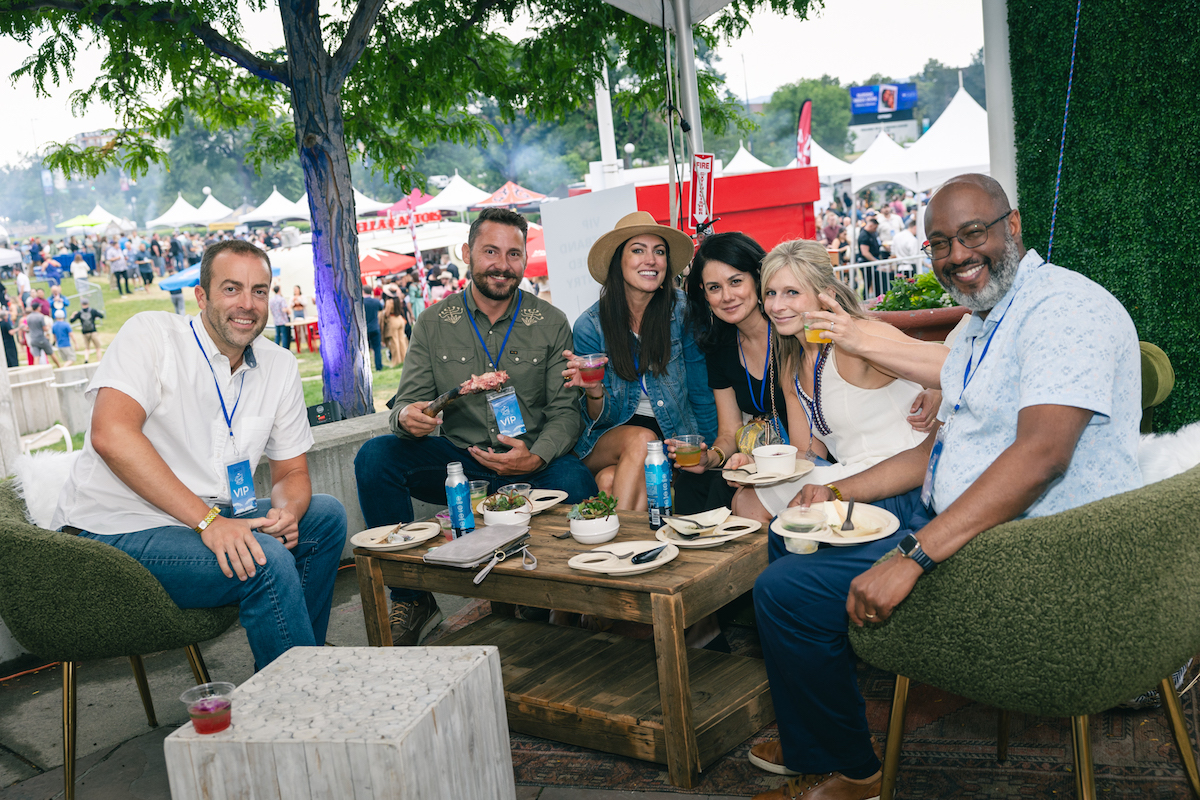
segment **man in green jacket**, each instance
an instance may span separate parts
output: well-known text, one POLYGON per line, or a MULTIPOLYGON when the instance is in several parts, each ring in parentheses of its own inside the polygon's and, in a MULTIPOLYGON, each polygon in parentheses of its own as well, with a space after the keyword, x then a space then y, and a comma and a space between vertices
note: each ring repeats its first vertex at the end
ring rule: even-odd
MULTIPOLYGON (((473 222, 462 255, 470 270, 471 282, 464 292, 453 294, 426 309, 415 323, 399 389, 391 404, 391 435, 373 438, 364 444, 354 460, 360 503, 369 527, 413 521, 412 497, 438 504, 445 503, 446 464, 459 461, 469 480, 487 480, 491 490, 518 481, 569 492, 567 502, 580 502, 598 491, 590 472, 571 452, 583 429, 577 406, 577 390, 565 387, 562 373, 567 364, 562 352, 573 349, 571 329, 563 312, 518 287, 525 271, 527 222, 521 214, 505 209, 487 209, 473 222), (509 437, 501 432, 485 393, 460 396, 434 418, 423 413, 432 400, 474 376, 499 370, 508 372, 506 387, 514 388, 525 431, 509 437)), ((442 617, 431 594, 392 587, 391 623, 394 645, 415 645, 442 617)))

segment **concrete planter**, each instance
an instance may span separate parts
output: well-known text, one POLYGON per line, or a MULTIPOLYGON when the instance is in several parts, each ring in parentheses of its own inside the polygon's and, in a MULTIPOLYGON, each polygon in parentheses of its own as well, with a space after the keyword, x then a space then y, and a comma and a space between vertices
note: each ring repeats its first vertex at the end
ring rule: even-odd
POLYGON ((967 308, 960 306, 955 307, 906 311, 870 311, 870 315, 890 324, 912 337, 926 341, 942 342, 963 316, 970 312, 967 308))

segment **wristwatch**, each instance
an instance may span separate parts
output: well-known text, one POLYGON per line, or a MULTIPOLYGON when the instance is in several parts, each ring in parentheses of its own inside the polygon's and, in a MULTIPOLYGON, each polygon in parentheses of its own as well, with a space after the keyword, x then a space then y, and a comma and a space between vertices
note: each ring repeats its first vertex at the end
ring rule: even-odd
POLYGON ((908 558, 914 561, 922 568, 925 573, 931 572, 937 565, 922 549, 920 544, 916 537, 912 534, 908 534, 900 543, 897 548, 901 556, 908 558))

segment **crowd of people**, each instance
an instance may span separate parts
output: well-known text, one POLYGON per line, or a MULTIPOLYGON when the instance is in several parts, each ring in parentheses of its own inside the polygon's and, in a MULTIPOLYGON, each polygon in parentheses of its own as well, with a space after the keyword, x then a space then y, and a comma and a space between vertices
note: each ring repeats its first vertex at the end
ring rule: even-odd
MULTIPOLYGON (((834 274, 825 241, 796 240, 765 249, 740 232, 710 235, 699 244, 641 211, 627 216, 593 244, 587 262, 601 297, 570 326, 563 312, 523 286, 528 222, 513 210, 487 209, 475 219, 461 253, 467 276, 446 268, 451 289, 429 306, 409 275, 383 284, 368 315, 382 321, 376 333, 405 364, 389 417, 391 432, 368 440, 354 457, 359 503, 368 527, 414 521, 413 499, 442 504, 447 462, 461 462, 467 479, 565 490, 573 504, 606 490, 623 510, 648 507, 640 466, 649 448, 662 446, 673 461, 681 435, 703 436, 700 464, 676 468, 675 509, 683 514, 729 504, 735 513, 768 523, 784 508, 849 497, 884 508, 900 522, 894 534, 857 545, 794 553, 767 527, 768 566, 754 584, 755 611, 780 737, 752 748, 751 762, 788 780, 758 800, 804 797, 864 800, 880 794, 881 766, 858 689, 847 627, 884 621, 920 579, 981 532, 1008 520, 1053 513, 1139 486, 1140 356, 1133 322, 1115 298, 1091 280, 1047 262, 1022 242, 1021 216, 993 178, 965 174, 939 188, 925 210, 923 255, 950 297, 971 311, 945 344, 916 341, 866 314, 861 298, 834 274), (424 412, 433 399, 473 376, 504 369, 517 398, 524 433, 501 434, 485 395, 465 395, 433 417, 424 412), (778 485, 757 487, 726 481, 721 470, 748 464, 755 445, 788 442, 819 466, 778 485), (583 355, 606 354, 603 376, 584 371, 583 355)), ((120 330, 89 390, 96 395, 91 434, 60 498, 54 525, 122 549, 145 564, 183 608, 238 603, 257 667, 292 646, 323 641, 346 516, 336 500, 313 494, 304 454, 312 443, 295 363, 259 337, 277 306, 295 302, 272 290, 269 256, 255 245, 230 239, 204 251, 197 318, 145 311, 120 330), (264 454, 271 464, 271 497, 245 502, 239 492, 264 454), (198 419, 210 421, 204 436, 189 437, 198 419)), ((393 586, 391 622, 394 643, 414 646, 442 617, 432 594, 393 586)), ((723 639, 711 619, 689 630, 689 643, 720 648, 723 639)), ((543 619, 544 609, 519 608, 525 618, 543 619)))

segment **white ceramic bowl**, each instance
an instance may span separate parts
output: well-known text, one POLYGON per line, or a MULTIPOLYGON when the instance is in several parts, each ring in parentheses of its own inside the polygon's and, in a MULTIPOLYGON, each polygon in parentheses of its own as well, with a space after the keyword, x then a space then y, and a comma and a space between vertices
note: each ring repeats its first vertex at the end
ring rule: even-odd
POLYGON ((615 514, 604 518, 584 520, 570 520, 570 526, 572 537, 581 544, 600 544, 613 540, 619 529, 619 519, 615 514))
POLYGON ((528 502, 523 506, 517 509, 505 511, 494 511, 483 508, 484 525, 530 525, 531 507, 528 502))
POLYGON ((798 449, 794 446, 781 444, 773 444, 759 447, 752 450, 752 456, 756 465, 756 473, 761 476, 769 475, 788 476, 795 472, 798 449))

